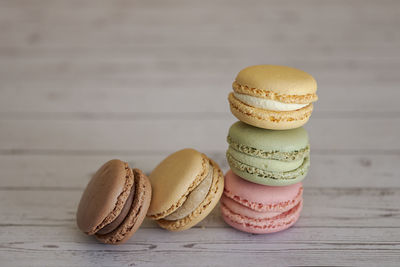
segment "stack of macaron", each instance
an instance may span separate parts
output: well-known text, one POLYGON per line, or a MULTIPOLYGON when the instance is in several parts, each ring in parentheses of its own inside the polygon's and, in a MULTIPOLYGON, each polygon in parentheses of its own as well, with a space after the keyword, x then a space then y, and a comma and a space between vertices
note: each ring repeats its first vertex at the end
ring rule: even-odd
POLYGON ((307 174, 310 164, 310 149, 308 135, 305 129, 301 127, 307 122, 313 109, 313 102, 317 100, 316 90, 317 86, 315 79, 308 73, 291 67, 270 65, 257 65, 246 68, 239 72, 233 84, 233 91, 228 98, 232 114, 240 120, 230 127, 227 139, 229 145, 226 155, 231 170, 226 173, 225 180, 224 192, 220 202, 222 216, 226 223, 239 230, 246 232, 259 234, 277 232, 288 228, 294 224, 299 218, 303 203, 303 187, 301 182, 307 174))

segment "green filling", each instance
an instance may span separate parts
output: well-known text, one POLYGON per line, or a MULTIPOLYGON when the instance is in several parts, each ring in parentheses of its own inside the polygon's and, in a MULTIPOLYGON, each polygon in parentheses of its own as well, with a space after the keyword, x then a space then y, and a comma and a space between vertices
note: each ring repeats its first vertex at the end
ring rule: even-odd
POLYGON ((250 174, 261 178, 280 179, 294 179, 307 173, 310 163, 309 156, 306 156, 301 166, 293 170, 285 172, 277 172, 269 171, 242 163, 233 157, 227 152, 227 158, 228 162, 231 167, 250 174))
POLYGON ((309 153, 310 149, 309 145, 305 148, 303 149, 290 152, 270 151, 265 151, 255 148, 235 143, 230 136, 228 136, 227 141, 232 148, 243 153, 253 156, 266 159, 271 159, 285 161, 297 161, 309 156, 309 153))

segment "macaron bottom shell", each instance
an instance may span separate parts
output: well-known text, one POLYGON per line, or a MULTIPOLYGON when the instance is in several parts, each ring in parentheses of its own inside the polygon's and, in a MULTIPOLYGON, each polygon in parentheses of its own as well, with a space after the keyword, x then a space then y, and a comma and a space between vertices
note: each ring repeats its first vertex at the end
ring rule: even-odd
MULTIPOLYGON (((302 208, 302 200, 299 204, 290 210, 283 213, 273 218, 264 219, 260 219, 252 218, 240 215, 231 211, 228 207, 221 203, 221 211, 223 219, 227 224, 240 231, 249 233, 258 234, 265 234, 277 232, 282 231, 289 228, 295 224, 299 219, 302 208)), ((243 209, 247 209, 245 206, 243 209)))
POLYGON ((309 156, 305 157, 303 163, 296 169, 291 171, 283 172, 272 172, 252 166, 239 162, 232 157, 228 153, 227 155, 228 163, 235 174, 248 181, 259 184, 273 186, 285 186, 295 184, 302 181, 306 177, 310 163, 309 156))
POLYGON ((310 104, 300 109, 292 111, 277 111, 267 110, 250 106, 242 102, 234 97, 233 93, 230 93, 228 98, 230 105, 230 109, 233 115, 241 121, 250 125, 257 127, 266 129, 279 130, 284 130, 297 128, 303 126, 309 119, 311 115, 313 108, 313 104, 310 104))

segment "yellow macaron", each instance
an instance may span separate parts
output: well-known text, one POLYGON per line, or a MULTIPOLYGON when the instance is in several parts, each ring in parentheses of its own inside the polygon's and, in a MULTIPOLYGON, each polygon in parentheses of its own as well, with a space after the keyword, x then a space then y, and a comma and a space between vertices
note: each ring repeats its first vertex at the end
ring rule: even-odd
POLYGON ((313 104, 318 98, 316 94, 317 88, 317 84, 314 78, 309 74, 301 70, 286 66, 268 65, 256 65, 245 68, 239 72, 233 84, 233 92, 230 93, 228 98, 230 105, 231 112, 240 120, 246 123, 260 128, 281 130, 297 128, 305 124, 310 117, 313 109, 313 104))
POLYGON ((193 149, 183 149, 170 155, 159 164, 152 172, 149 177, 153 189, 152 200, 147 215, 151 219, 156 220, 161 227, 171 231, 180 231, 188 229, 195 225, 202 220, 211 212, 218 202, 222 194, 224 186, 224 180, 222 172, 217 164, 205 155, 193 149))

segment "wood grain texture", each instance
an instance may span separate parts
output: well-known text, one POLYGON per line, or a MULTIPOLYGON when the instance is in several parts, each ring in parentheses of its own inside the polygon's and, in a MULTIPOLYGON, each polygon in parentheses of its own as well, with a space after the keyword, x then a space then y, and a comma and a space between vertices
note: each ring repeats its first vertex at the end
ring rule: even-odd
MULTIPOLYGON (((316 188, 308 186, 304 191, 304 209, 302 213, 302 227, 379 227, 386 228, 395 227, 400 229, 400 209, 398 204, 400 200, 400 188, 316 188)), ((20 190, 2 190, 0 198, 3 205, 0 210, 2 217, 2 225, 26 226, 33 225, 66 225, 75 223, 75 214, 82 190, 71 188, 59 188, 30 190, 21 188, 20 190), (9 205, 13 205, 13 210, 8 209, 9 205)), ((217 207, 207 219, 198 224, 198 226, 224 228, 228 227, 222 221, 217 207)), ((143 226, 154 227, 154 223, 149 222, 143 226)))
POLYGON ((324 227, 304 228, 296 226, 284 232, 277 234, 258 236, 242 233, 230 228, 225 229, 215 228, 196 228, 178 235, 159 229, 140 229, 126 245, 120 247, 98 244, 91 238, 85 236, 77 231, 76 227, 71 225, 60 227, 36 227, 30 226, 22 227, 8 226, 6 231, 0 233, 1 240, 15 240, 11 242, 3 242, 1 252, 2 262, 7 265, 15 265, 16 256, 20 265, 38 266, 47 265, 80 266, 153 266, 158 263, 167 266, 202 266, 206 265, 219 266, 236 266, 240 263, 255 265, 266 262, 273 266, 347 266, 351 263, 363 266, 380 263, 385 266, 396 266, 398 262, 399 245, 398 238, 398 229, 390 228, 383 231, 379 228, 328 228, 324 227), (10 233, 19 231, 20 235, 14 236, 10 233), (37 232, 33 237, 32 231, 37 232))
POLYGON ((398 266, 400 261, 400 178, 398 167, 400 160, 400 89, 400 31, 400 0, 354 0, 350 1, 286 0, 149 1, 103 0, 0 0, 0 266, 189 266, 260 266, 266 263, 270 266, 398 266), (228 168, 225 158, 227 130, 235 120, 229 112, 227 96, 236 73, 245 66, 260 63, 289 65, 308 71, 317 78, 319 99, 307 128, 311 140, 312 162, 310 171, 304 182, 305 205, 299 222, 288 231, 264 236, 241 233, 227 226, 222 220, 218 208, 196 227, 181 233, 172 233, 159 229, 154 222, 146 220, 142 227, 128 243, 122 246, 103 245, 80 233, 75 225, 75 211, 81 193, 91 176, 101 164, 112 158, 120 158, 148 173, 168 154, 185 147, 194 147, 217 161, 225 172, 228 168))

